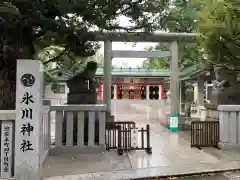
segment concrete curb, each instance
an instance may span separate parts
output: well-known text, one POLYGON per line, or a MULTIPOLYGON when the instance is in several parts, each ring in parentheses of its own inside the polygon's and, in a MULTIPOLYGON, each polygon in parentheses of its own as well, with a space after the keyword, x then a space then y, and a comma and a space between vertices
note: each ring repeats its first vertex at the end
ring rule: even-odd
POLYGON ((194 173, 182 174, 173 175, 169 176, 165 175, 167 176, 151 176, 139 178, 133 178, 129 180, 150 180, 150 178, 156 180, 154 179, 165 178, 163 179, 168 178, 180 178, 178 177, 182 178, 192 176, 202 176, 207 175, 211 176, 208 174, 219 174, 227 172, 237 171, 240 170, 240 168, 236 169, 222 170, 212 171, 198 172, 194 173))
POLYGON ((195 175, 197 175, 211 173, 221 173, 229 171, 240 170, 240 161, 225 161, 227 162, 219 163, 199 163, 199 167, 194 167, 190 164, 176 164, 168 166, 153 167, 149 168, 135 169, 122 170, 111 172, 105 172, 93 173, 74 175, 62 176, 58 176, 54 177, 44 178, 44 180, 94 180, 120 180, 118 179, 126 180, 133 179, 131 180, 138 179, 160 178, 186 176, 195 175))

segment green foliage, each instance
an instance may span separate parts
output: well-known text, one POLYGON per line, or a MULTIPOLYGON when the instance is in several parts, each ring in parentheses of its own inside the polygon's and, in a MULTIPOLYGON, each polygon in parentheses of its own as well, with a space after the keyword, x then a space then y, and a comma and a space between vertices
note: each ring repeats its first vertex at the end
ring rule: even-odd
MULTIPOLYGON (((72 1, 62 0, 0 0, 0 47, 7 47, 12 50, 8 52, 0 49, 0 68, 8 65, 8 69, 14 69, 16 64, 16 59, 23 58, 34 59, 36 58, 42 60, 45 67, 46 75, 46 83, 51 81, 55 83, 56 77, 51 77, 52 62, 56 63, 56 67, 70 70, 73 74, 79 72, 90 58, 86 57, 93 56, 100 47, 99 42, 88 41, 94 39, 94 35, 90 31, 96 30, 101 31, 114 31, 121 30, 126 31, 145 30, 147 33, 155 28, 154 23, 158 16, 161 16, 165 6, 168 4, 168 0, 161 1, 157 0, 93 0, 76 0, 72 1), (118 19, 123 16, 129 18, 131 24, 126 27, 118 23, 118 19)), ((99 59, 98 66, 103 67, 103 59, 99 59)))
POLYGON ((64 53, 63 49, 59 47, 54 46, 54 47, 45 48, 41 53, 37 54, 37 58, 42 60, 43 62, 47 62, 52 60, 52 58, 56 58, 57 56, 57 62, 53 62, 45 64, 45 69, 44 73, 45 81, 45 85, 50 84, 52 85, 52 90, 55 91, 59 89, 59 73, 63 73, 61 71, 63 70, 68 72, 73 75, 74 75, 82 71, 85 67, 88 61, 95 61, 98 63, 98 67, 102 67, 103 65, 103 57, 101 54, 96 57, 95 56, 87 57, 78 57, 71 54, 64 53))
POLYGON ((104 64, 104 56, 101 54, 96 54, 96 58, 93 60, 97 62, 98 66, 98 68, 103 68, 104 64))
MULTIPOLYGON (((163 59, 155 58, 151 58, 144 60, 142 64, 142 68, 151 69, 168 69, 169 67, 169 62, 168 58, 161 58, 163 59)), ((153 47, 148 48, 145 50, 149 51, 153 51, 158 50, 165 51, 169 48, 165 45, 167 44, 158 44, 157 46, 153 48, 153 47)))
MULTIPOLYGON (((184 32, 189 33, 197 31, 199 17, 198 12, 200 12, 204 6, 204 2, 208 0, 175 0, 166 10, 166 14, 164 18, 164 23, 158 28, 171 32, 184 32)), ((200 46, 199 42, 189 43, 187 44, 179 41, 179 50, 180 68, 186 68, 204 61, 203 55, 203 51, 200 46)), ((161 59, 155 58, 153 59, 148 59, 144 61, 143 65, 147 68, 169 68, 168 59, 161 59)), ((160 50, 164 51, 169 50, 170 45, 166 43, 161 43, 156 46, 157 47, 151 48, 155 50, 160 50)))
POLYGON ((235 67, 240 65, 240 23, 239 25, 240 19, 240 1, 236 0, 214 0, 212 1, 208 1, 206 6, 204 10, 200 13, 199 30, 201 34, 201 39, 203 43, 204 48, 208 56, 210 63, 215 64, 224 64, 235 67))
POLYGON ((52 74, 51 73, 50 71, 46 70, 44 72, 44 84, 45 86, 49 84, 53 85, 52 86, 51 89, 54 91, 58 89, 59 87, 58 78, 52 74))
POLYGON ((73 1, 59 0, 31 1, 33 0, 4 0, 0 2, 0 15, 1 19, 0 24, 1 33, 5 33, 7 31, 26 42, 41 44, 41 49, 53 45, 58 45, 63 47, 67 50, 79 56, 90 56, 94 54, 99 47, 98 43, 94 42, 90 42, 87 40, 95 38, 93 34, 89 32, 91 29, 106 30, 112 31, 119 30, 131 31, 139 29, 144 29, 148 31, 152 30, 154 21, 159 14, 159 5, 165 5, 161 2, 160 4, 157 0, 142 1, 144 0, 115 0, 111 1, 107 0, 77 0, 73 1), (122 16, 129 17, 133 25, 126 27, 120 26, 116 19, 122 16))

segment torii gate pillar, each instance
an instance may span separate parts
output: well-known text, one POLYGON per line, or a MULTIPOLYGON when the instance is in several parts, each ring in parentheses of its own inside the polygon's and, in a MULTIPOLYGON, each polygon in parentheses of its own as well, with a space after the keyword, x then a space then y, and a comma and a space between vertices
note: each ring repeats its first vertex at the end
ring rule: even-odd
POLYGON ((180 111, 179 112, 180 96, 179 79, 179 75, 178 58, 178 43, 179 42, 175 41, 171 43, 171 58, 170 67, 171 71, 170 82, 171 102, 171 114, 174 114, 179 115, 180 111))
POLYGON ((104 42, 104 64, 103 87, 103 104, 106 104, 107 106, 107 110, 110 114, 111 116, 111 94, 112 76, 112 42, 108 40, 104 42))

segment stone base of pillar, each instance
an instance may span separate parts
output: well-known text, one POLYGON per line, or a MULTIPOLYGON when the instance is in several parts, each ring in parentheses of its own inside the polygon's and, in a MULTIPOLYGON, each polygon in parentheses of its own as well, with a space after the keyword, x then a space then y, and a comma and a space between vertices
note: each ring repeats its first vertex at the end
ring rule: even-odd
POLYGON ((206 119, 206 108, 203 106, 199 106, 199 111, 200 121, 205 121, 206 119))
POLYGON ((219 120, 218 117, 218 111, 216 110, 207 109, 206 114, 206 120, 209 121, 214 121, 215 119, 215 121, 219 120))
POLYGON ((212 104, 205 104, 206 111, 206 115, 205 120, 208 121, 217 121, 219 120, 218 109, 217 111, 217 106, 216 106, 212 104))
POLYGON ((67 104, 96 104, 97 102, 97 97, 96 99, 92 92, 88 91, 90 92, 78 93, 68 93, 67 96, 67 104))

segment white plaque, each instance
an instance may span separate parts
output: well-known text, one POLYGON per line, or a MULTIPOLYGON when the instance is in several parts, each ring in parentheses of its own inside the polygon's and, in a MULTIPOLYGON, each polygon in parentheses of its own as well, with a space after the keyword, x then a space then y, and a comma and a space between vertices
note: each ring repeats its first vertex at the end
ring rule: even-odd
POLYGON ((178 117, 175 116, 171 117, 170 115, 170 128, 178 128, 178 117))
POLYGON ((13 121, 8 120, 4 120, 3 122, 2 120, 2 124, 1 143, 1 178, 11 178, 12 176, 12 159, 13 155, 12 151, 13 135, 13 121))
POLYGON ((136 148, 138 147, 138 129, 137 128, 133 128, 132 130, 131 128, 131 147, 136 148))

